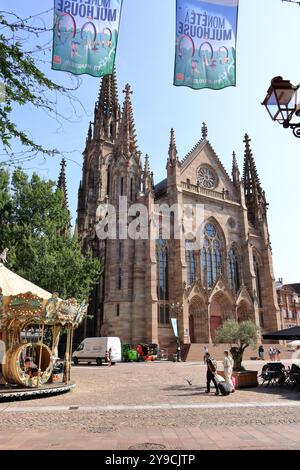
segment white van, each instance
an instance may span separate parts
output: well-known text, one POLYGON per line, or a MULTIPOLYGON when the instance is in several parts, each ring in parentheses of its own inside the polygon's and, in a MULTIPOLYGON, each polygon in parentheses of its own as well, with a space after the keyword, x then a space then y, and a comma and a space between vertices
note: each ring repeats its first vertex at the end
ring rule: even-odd
POLYGON ((113 365, 117 362, 121 362, 122 357, 121 348, 121 343, 120 338, 116 337, 94 337, 92 338, 85 338, 82 342, 74 352, 72 356, 73 361, 75 365, 84 362, 90 363, 95 362, 100 366, 105 360, 105 355, 111 348, 111 364, 113 365))

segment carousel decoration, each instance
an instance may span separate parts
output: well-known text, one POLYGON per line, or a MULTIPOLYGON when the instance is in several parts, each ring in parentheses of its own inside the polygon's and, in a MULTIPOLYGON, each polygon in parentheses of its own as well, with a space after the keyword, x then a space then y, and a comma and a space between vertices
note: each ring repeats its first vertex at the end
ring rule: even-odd
POLYGON ((57 378, 55 371, 58 352, 58 344, 62 333, 66 333, 66 352, 62 369, 63 377, 63 383, 68 384, 70 380, 70 369, 72 349, 73 333, 74 329, 79 326, 86 314, 87 308, 84 304, 80 304, 74 299, 64 300, 60 299, 58 293, 51 294, 38 287, 17 275, 4 266, 4 256, 0 260, 0 331, 5 347, 5 352, 0 365, 0 378, 10 385, 29 388, 38 388, 54 382, 57 378))

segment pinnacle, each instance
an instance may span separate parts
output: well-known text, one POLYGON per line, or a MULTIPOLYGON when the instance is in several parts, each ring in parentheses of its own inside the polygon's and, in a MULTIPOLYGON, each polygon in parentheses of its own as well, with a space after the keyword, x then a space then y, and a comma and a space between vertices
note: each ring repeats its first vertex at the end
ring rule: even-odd
POLYGON ((175 133, 173 128, 171 128, 170 137, 170 142, 169 151, 174 150, 177 156, 177 151, 175 137, 175 133))
POLYGON ((250 145, 251 140, 246 132, 244 141, 245 145, 244 171, 244 181, 245 191, 251 193, 255 192, 261 193, 262 190, 256 167, 255 160, 254 160, 250 145))
POLYGON ((149 160, 149 156, 147 153, 145 156, 144 172, 145 176, 146 175, 150 174, 150 167, 149 160))
POLYGON ((116 151, 122 154, 128 159, 131 155, 137 153, 138 149, 136 139, 136 134, 133 113, 132 105, 130 96, 132 93, 130 84, 126 84, 125 88, 123 92, 125 93, 125 98, 123 106, 121 121, 118 134, 116 147, 116 151))
POLYGON ((203 122, 202 128, 201 130, 202 134, 202 138, 205 139, 207 138, 208 134, 208 130, 207 126, 205 122, 203 122))
POLYGON ((236 156, 236 154, 234 151, 232 155, 233 157, 233 161, 232 166, 233 170, 236 169, 238 169, 238 164, 236 156))
POLYGON ((67 191, 66 176, 66 171, 65 173, 66 167, 66 161, 63 157, 60 164, 61 168, 57 185, 57 189, 58 187, 64 194, 64 204, 66 208, 68 205, 67 191))

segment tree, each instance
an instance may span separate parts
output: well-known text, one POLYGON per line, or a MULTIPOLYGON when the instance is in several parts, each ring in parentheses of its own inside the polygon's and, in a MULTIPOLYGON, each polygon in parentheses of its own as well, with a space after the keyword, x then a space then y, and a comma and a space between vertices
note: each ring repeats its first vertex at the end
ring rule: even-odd
POLYGON ((250 320, 243 321, 240 323, 233 319, 228 319, 222 326, 218 328, 216 332, 215 343, 228 343, 236 346, 231 346, 230 351, 233 357, 234 361, 234 371, 241 371, 246 369, 242 366, 243 354, 246 349, 250 344, 254 350, 257 345, 259 330, 255 323, 250 320))
MULTIPOLYGON (((65 113, 59 114, 57 107, 57 94, 65 97, 72 101, 76 99, 70 94, 71 90, 77 89, 80 83, 78 79, 73 78, 77 84, 73 89, 62 86, 50 80, 37 65, 37 55, 52 48, 48 41, 44 46, 36 45, 29 51, 31 35, 34 39, 44 33, 51 32, 52 28, 34 26, 31 22, 33 17, 23 19, 12 13, 0 12, 0 24, 1 28, 0 41, 0 83, 4 84, 5 90, 0 105, 0 136, 5 152, 13 154, 11 150, 11 144, 14 139, 22 144, 31 155, 39 153, 46 155, 54 155, 58 150, 44 148, 42 144, 35 142, 34 138, 27 132, 20 129, 12 119, 13 106, 23 106, 27 104, 44 111, 55 119, 59 118, 66 119, 65 113)), ((41 14, 48 13, 50 10, 41 14)))
POLYGON ((73 297, 80 301, 88 301, 90 292, 98 280, 100 273, 100 260, 93 258, 91 253, 83 254, 77 236, 70 233, 70 218, 69 213, 64 203, 64 195, 62 191, 55 188, 55 182, 41 180, 37 174, 33 174, 30 180, 22 170, 16 169, 11 178, 7 171, 0 169, 0 249, 9 248, 8 267, 21 276, 28 279, 51 293, 56 292, 63 298, 69 298, 73 297))

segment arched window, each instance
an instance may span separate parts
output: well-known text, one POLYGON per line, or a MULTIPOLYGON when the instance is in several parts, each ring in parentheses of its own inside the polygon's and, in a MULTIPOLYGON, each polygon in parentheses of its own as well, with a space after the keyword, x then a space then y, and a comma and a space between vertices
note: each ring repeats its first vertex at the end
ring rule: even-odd
POLYGON ((130 180, 130 201, 133 201, 134 184, 134 180, 132 177, 130 180))
POLYGON ((158 239, 156 245, 157 271, 157 290, 158 302, 158 322, 161 324, 169 324, 169 307, 168 302, 169 298, 168 277, 168 251, 166 241, 162 239, 158 239))
POLYGON ((186 239, 185 244, 185 252, 187 268, 187 280, 188 286, 191 286, 194 282, 196 278, 195 259, 195 251, 191 248, 193 248, 193 242, 186 239))
POLYGON ((168 253, 166 241, 160 238, 157 242, 157 277, 158 283, 157 288, 158 300, 168 300, 168 253))
POLYGON ((111 183, 110 185, 111 173, 111 169, 110 164, 107 169, 107 194, 109 197, 110 193, 110 187, 111 183))
POLYGON ((121 268, 119 268, 118 271, 118 289, 120 290, 122 289, 123 279, 123 272, 121 268))
POLYGON ((257 293, 258 303, 259 308, 262 308, 262 293, 261 284, 260 271, 260 267, 257 259, 255 255, 253 258, 254 268, 256 279, 256 289, 257 293))
POLYGON ((218 277, 222 274, 223 269, 222 260, 223 260, 222 243, 216 228, 212 223, 207 223, 204 229, 204 242, 202 252, 202 277, 204 286, 212 287, 216 281, 218 277))
POLYGON ((91 197, 94 193, 95 187, 95 175, 93 165, 91 165, 89 170, 88 177, 88 182, 89 194, 91 197))
POLYGON ((237 253, 235 249, 233 248, 229 251, 228 258, 228 280, 229 288, 236 293, 239 290, 240 286, 239 266, 237 253))

